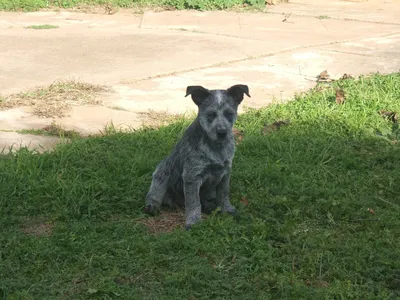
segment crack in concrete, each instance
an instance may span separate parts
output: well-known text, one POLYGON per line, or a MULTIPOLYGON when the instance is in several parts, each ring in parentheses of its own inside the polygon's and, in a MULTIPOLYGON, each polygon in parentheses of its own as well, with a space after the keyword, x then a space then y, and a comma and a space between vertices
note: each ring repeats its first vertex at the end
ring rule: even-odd
POLYGON ((240 21, 240 16, 241 15, 237 14, 238 22, 238 26, 239 24, 240 29, 242 29, 241 20, 240 21))
POLYGON ((329 52, 338 53, 354 55, 364 57, 368 57, 385 58, 390 58, 387 56, 376 55, 370 54, 366 54, 349 51, 346 51, 330 49, 320 49, 318 50, 329 52))
MULTIPOLYGON (((344 21, 355 22, 368 23, 386 25, 395 25, 400 26, 400 23, 396 22, 375 21, 357 19, 355 18, 343 18, 331 16, 327 15, 329 21, 329 19, 334 20, 344 21)), ((318 15, 312 15, 302 14, 292 13, 293 16, 309 18, 318 18, 318 15)), ((270 11, 266 13, 270 13, 268 14, 284 15, 288 13, 270 11)))
POLYGON ((141 13, 141 17, 138 25, 138 27, 140 30, 144 19, 144 14, 145 16, 144 12, 142 15, 141 13))
MULTIPOLYGON (((246 40, 258 41, 265 42, 265 40, 261 39, 252 38, 248 38, 240 36, 232 35, 229 34, 215 33, 205 31, 197 30, 184 30, 177 28, 170 28, 167 30, 176 31, 186 31, 192 33, 203 34, 216 36, 220 36, 234 38, 246 40)), ((161 28, 154 27, 152 28, 147 28, 150 29, 163 29, 161 28)))
MULTIPOLYGON (((365 37, 332 42, 305 46, 299 46, 278 51, 261 54, 260 55, 250 56, 233 60, 216 63, 210 65, 206 65, 201 67, 178 70, 173 71, 135 79, 131 80, 122 80, 117 83, 119 84, 133 84, 139 82, 160 78, 163 78, 180 74, 196 71, 219 67, 226 66, 235 63, 254 60, 273 56, 292 52, 303 49, 318 48, 331 45, 335 45, 343 43, 359 41, 368 38, 377 38, 390 36, 400 34, 400 30, 399 32, 393 32, 389 34, 385 34, 381 35, 365 37)), ((329 49, 325 49, 325 51, 330 51, 329 49)))

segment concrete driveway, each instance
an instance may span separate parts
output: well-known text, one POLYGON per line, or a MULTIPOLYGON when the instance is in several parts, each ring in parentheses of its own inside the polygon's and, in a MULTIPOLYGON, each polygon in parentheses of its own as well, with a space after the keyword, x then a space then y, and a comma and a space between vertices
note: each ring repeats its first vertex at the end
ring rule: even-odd
POLYGON ((104 84, 112 87, 113 92, 104 97, 102 106, 75 106, 70 112, 69 116, 61 118, 37 118, 27 106, 0 111, 0 148, 16 143, 20 145, 42 145, 46 148, 51 147, 57 140, 14 133, 22 129, 39 129, 54 122, 66 129, 73 129, 83 133, 98 133, 110 120, 116 125, 137 127, 147 122, 146 113, 150 110, 176 114, 196 109, 190 98, 184 98, 186 85, 202 85, 208 88, 225 88, 237 83, 249 84, 252 98, 245 99, 245 106, 258 107, 268 105, 273 99, 282 100, 288 99, 296 92, 304 91, 315 85, 316 76, 327 69, 332 78, 338 78, 345 73, 356 75, 373 72, 389 73, 400 70, 400 0, 340 1, 301 0, 270 7, 267 13, 208 12, 186 11, 146 12, 138 16, 126 10, 113 15, 88 14, 69 12, 0 13, 0 93, 4 95, 31 90, 40 85, 48 85, 58 79, 74 78, 91 83, 104 84), (55 29, 37 30, 25 28, 37 24, 49 24, 59 26, 55 29))

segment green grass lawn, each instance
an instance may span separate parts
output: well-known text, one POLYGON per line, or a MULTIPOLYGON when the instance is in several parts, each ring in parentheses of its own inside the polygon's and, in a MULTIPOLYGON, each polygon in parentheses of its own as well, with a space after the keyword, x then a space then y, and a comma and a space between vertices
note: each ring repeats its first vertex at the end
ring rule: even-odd
POLYGON ((236 127, 244 132, 244 139, 237 147, 231 183, 231 199, 240 211, 240 217, 211 216, 188 231, 178 228, 168 233, 152 233, 144 223, 154 219, 143 215, 144 197, 148 189, 155 166, 170 150, 190 121, 182 120, 158 130, 147 129, 131 133, 119 133, 88 139, 77 138, 70 145, 61 145, 52 153, 36 154, 23 149, 14 154, 0 156, 0 299, 250 299, 400 299, 400 149, 397 123, 380 115, 379 110, 400 112, 400 73, 382 76, 378 75, 335 82, 333 87, 299 96, 292 102, 249 112, 239 117, 236 127), (340 105, 335 102, 335 86, 339 86, 345 91, 346 101, 340 105), (290 120, 290 124, 281 126, 279 131, 268 125, 280 120, 290 120))

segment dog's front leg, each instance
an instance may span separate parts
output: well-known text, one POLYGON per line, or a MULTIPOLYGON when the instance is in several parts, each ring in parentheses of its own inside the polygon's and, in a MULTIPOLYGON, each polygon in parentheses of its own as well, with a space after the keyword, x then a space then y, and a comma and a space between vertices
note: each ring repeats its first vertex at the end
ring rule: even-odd
POLYGON ((186 224, 186 228, 189 229, 194 224, 201 220, 201 210, 200 193, 201 181, 191 178, 185 178, 184 181, 184 188, 185 206, 186 224))
POLYGON ((232 215, 235 215, 236 211, 236 210, 231 204, 229 200, 229 190, 230 176, 230 172, 228 172, 221 180, 219 184, 218 184, 216 188, 217 196, 217 202, 219 207, 220 205, 222 213, 223 212, 227 212, 232 215))

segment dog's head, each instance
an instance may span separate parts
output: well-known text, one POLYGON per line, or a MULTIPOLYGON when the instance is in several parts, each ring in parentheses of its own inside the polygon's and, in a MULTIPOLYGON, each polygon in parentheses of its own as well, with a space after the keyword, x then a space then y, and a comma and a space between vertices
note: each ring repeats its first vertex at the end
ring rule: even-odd
POLYGON ((199 109, 198 114, 198 119, 201 126, 211 140, 223 142, 232 135, 232 128, 237 116, 237 110, 239 105, 242 101, 245 93, 249 98, 250 96, 248 86, 239 84, 231 87, 226 90, 209 90, 201 86, 188 86, 186 92, 186 96, 191 95, 192 99, 199 109))

